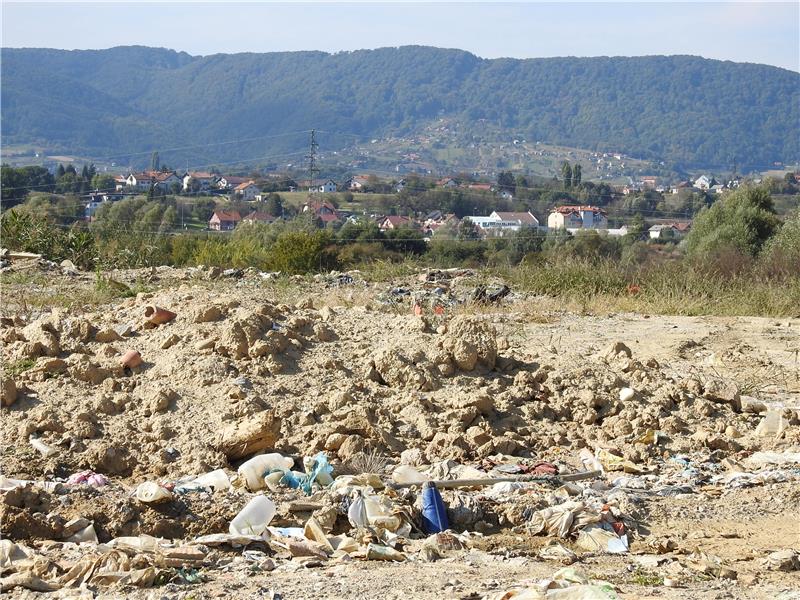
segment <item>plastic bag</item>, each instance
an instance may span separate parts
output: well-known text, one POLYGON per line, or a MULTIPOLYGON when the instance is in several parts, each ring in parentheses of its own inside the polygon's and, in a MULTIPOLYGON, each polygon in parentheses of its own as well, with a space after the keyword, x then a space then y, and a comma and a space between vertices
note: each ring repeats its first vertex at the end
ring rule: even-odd
POLYGON ((294 489, 300 488, 306 495, 311 495, 313 483, 322 475, 328 477, 322 477, 327 481, 331 481, 330 475, 333 470, 332 466, 329 464, 327 456, 324 452, 320 452, 313 459, 311 470, 304 475, 298 476, 290 471, 286 472, 280 482, 294 489))

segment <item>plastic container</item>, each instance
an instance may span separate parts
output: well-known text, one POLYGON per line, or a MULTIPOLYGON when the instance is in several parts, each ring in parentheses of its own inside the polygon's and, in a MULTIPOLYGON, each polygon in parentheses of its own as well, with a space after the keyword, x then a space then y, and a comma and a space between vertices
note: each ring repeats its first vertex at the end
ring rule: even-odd
POLYGON ((295 461, 278 453, 270 453, 253 457, 244 463, 238 468, 238 472, 245 481, 249 490, 254 491, 265 488, 265 475, 274 470, 288 471, 295 461))
POLYGON ((221 469, 215 470, 200 476, 193 481, 196 483, 211 488, 215 491, 219 490, 230 489, 231 487, 230 481, 225 471, 221 469))
POLYGON ((392 514, 391 508, 383 505, 377 496, 365 496, 363 499, 367 518, 369 525, 376 527, 382 527, 392 532, 397 531, 403 523, 400 518, 392 514))
POLYGON ((135 497, 140 501, 144 503, 153 504, 168 501, 172 499, 172 493, 168 490, 155 482, 144 482, 138 486, 135 492, 135 497))
POLYGON ((406 465, 399 465, 392 471, 392 478, 395 483, 402 484, 422 484, 430 479, 430 478, 423 474, 413 467, 406 465))
POLYGON ((432 482, 427 482, 423 484, 422 497, 422 523, 424 531, 429 534, 439 533, 449 529, 449 524, 445 507, 439 491, 432 482))
POLYGON ((360 492, 356 491, 356 496, 351 503, 348 512, 348 520, 351 525, 359 530, 367 527, 369 523, 364 499, 360 492))
POLYGON ((261 494, 252 498, 250 501, 231 522, 229 528, 229 533, 233 535, 258 536, 263 533, 276 513, 276 505, 269 499, 261 494))
POLYGON ((371 543, 369 543, 367 547, 366 558, 369 560, 376 560, 401 562, 407 560, 404 554, 390 547, 371 543))

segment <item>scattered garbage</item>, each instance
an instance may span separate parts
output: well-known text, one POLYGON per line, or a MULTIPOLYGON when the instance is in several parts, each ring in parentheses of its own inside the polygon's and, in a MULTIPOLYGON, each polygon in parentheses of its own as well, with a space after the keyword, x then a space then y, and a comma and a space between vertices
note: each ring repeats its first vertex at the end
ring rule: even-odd
POLYGON ((429 534, 442 532, 449 529, 447 514, 442 498, 436 486, 433 482, 427 481, 422 485, 422 516, 423 530, 429 534))
POLYGON ((136 499, 147 504, 156 504, 172 500, 173 496, 169 490, 154 482, 144 482, 138 486, 135 492, 136 499))
POLYGON ((247 536, 258 536, 264 532, 276 513, 276 507, 274 502, 262 495, 258 495, 253 497, 231 522, 229 528, 230 535, 247 536))

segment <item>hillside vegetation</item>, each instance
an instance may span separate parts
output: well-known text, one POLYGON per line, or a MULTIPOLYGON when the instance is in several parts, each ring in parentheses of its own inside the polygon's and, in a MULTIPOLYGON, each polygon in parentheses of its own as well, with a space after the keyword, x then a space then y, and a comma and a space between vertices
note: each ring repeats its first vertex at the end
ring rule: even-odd
POLYGON ((483 59, 462 51, 417 46, 341 53, 303 52, 194 56, 169 50, 141 47, 120 47, 95 51, 67 51, 43 49, 2 49, 2 127, 4 144, 36 144, 96 156, 117 157, 120 164, 145 164, 148 150, 192 146, 168 154, 169 161, 213 162, 288 155, 305 147, 308 135, 298 133, 314 127, 331 132, 324 138, 328 149, 383 135, 410 133, 442 115, 459 119, 467 136, 490 125, 499 134, 595 150, 612 150, 682 168, 727 167, 736 159, 740 167, 769 165, 776 161, 796 161, 800 153, 800 74, 770 66, 716 61, 686 56, 513 59, 483 59), (218 142, 248 139, 232 145, 218 142))

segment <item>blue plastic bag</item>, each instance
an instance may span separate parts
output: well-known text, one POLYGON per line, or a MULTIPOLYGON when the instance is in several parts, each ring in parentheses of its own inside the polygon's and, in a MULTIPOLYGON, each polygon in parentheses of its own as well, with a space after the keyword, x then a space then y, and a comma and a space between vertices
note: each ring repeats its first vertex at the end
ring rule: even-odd
POLYGON ((329 464, 326 453, 320 452, 314 458, 313 466, 311 472, 298 477, 290 471, 285 472, 284 476, 279 482, 293 489, 301 488, 306 495, 311 495, 312 491, 312 485, 317 478, 322 473, 331 474, 334 468, 329 464))

